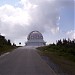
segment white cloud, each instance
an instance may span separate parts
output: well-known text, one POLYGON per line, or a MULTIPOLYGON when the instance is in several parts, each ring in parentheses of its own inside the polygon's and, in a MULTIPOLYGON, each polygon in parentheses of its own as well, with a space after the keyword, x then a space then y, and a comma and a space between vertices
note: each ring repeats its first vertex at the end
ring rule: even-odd
POLYGON ((7 24, 7 22, 13 24, 11 25, 19 24, 23 24, 21 25, 26 24, 28 24, 29 20, 31 19, 27 11, 24 10, 20 8, 9 5, 4 5, 0 7, 0 17, 2 22, 6 22, 7 24))
POLYGON ((69 31, 65 34, 67 34, 69 38, 74 39, 75 39, 75 30, 70 30, 72 31, 69 31))

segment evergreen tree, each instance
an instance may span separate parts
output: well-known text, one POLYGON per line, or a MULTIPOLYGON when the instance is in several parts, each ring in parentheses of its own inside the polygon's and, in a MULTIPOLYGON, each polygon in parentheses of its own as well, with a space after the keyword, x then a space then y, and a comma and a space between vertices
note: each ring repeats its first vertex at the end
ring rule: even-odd
POLYGON ((69 42, 65 39, 63 39, 63 45, 67 45, 68 43, 69 42))
POLYGON ((62 43, 61 39, 57 41, 57 45, 62 45, 62 43))
POLYGON ((15 42, 14 44, 13 42, 13 46, 16 46, 15 42))
POLYGON ((9 39, 8 39, 7 43, 9 43, 7 44, 11 46, 11 43, 9 39))

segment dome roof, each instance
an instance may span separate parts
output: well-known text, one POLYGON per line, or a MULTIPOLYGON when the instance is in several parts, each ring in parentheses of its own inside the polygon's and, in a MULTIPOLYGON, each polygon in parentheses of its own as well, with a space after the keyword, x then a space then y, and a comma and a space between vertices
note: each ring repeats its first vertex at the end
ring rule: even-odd
POLYGON ((42 34, 38 31, 32 31, 28 36, 27 40, 28 38, 28 40, 33 39, 37 39, 35 40, 39 39, 43 39, 43 38, 42 34))

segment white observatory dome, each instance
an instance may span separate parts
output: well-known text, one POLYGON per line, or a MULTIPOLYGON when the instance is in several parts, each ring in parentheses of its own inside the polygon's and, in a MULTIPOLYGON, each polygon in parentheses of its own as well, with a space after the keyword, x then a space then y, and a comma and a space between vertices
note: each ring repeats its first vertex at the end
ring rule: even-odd
POLYGON ((27 40, 29 41, 26 42, 26 46, 42 46, 46 45, 46 42, 44 42, 43 37, 43 35, 38 31, 33 31, 28 35, 27 40))
POLYGON ((28 36, 28 40, 33 39, 34 40, 43 39, 43 38, 42 34, 38 31, 32 31, 28 36))

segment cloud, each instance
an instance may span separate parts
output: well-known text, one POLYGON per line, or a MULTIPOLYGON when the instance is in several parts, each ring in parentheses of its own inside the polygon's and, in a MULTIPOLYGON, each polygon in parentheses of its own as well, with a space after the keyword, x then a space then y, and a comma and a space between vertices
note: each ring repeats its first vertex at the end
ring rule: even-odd
POLYGON ((20 8, 9 5, 6 4, 6 5, 1 6, 0 9, 0 17, 2 22, 7 22, 13 24, 11 25, 20 24, 28 24, 30 18, 28 13, 26 12, 28 11, 25 11, 20 8))
POLYGON ((53 34, 57 34, 55 33, 59 32, 60 28, 59 29, 59 24, 60 18, 61 18, 59 13, 62 9, 66 8, 70 9, 75 7, 72 6, 74 5, 73 0, 68 0, 70 1, 65 0, 67 1, 61 0, 21 0, 20 2, 23 6, 26 11, 27 9, 32 19, 33 20, 29 23, 32 24, 30 26, 31 30, 33 30, 37 28, 39 31, 44 32, 48 29, 46 28, 50 28, 50 30, 53 34))
POLYGON ((48 29, 46 28, 50 29, 50 33, 51 32, 54 34, 58 33, 60 29, 59 27, 59 23, 58 25, 60 18, 59 20, 59 16, 61 18, 59 14, 60 10, 65 7, 70 7, 74 4, 70 1, 69 1, 65 0, 67 1, 61 0, 62 1, 58 0, 19 0, 19 2, 15 5, 17 5, 16 7, 8 4, 3 4, 5 5, 0 6, 0 33, 5 34, 7 38, 12 39, 13 41, 20 38, 26 37, 30 31, 31 32, 33 30, 37 30, 41 32, 42 33, 46 33, 44 32, 48 29))
POLYGON ((65 34, 67 34, 69 38, 74 39, 75 39, 75 30, 70 30, 72 31, 69 31, 65 34))
POLYGON ((38 0, 34 1, 36 0, 21 0, 20 4, 21 2, 25 9, 27 9, 24 7, 28 7, 29 13, 32 18, 31 25, 32 30, 34 26, 34 30, 35 28, 39 28, 37 29, 40 30, 40 26, 42 31, 45 31, 47 26, 48 27, 49 27, 51 32, 54 33, 59 31, 59 29, 57 23, 57 22, 59 18, 59 9, 58 11, 57 6, 53 5, 56 3, 51 0, 42 0, 36 1, 38 0), (31 5, 31 9, 30 7, 31 5), (52 4, 51 5, 51 3, 52 3, 52 4), (42 30, 42 29, 43 29, 44 30, 42 30))
POLYGON ((18 37, 23 37, 24 36, 23 32, 26 33, 29 23, 30 19, 31 19, 28 13, 26 12, 28 11, 26 11, 21 8, 16 7, 6 4, 0 7, 0 31, 1 33, 6 35, 6 37, 14 40, 14 39, 20 38, 18 37), (17 38, 15 38, 15 37, 16 37, 17 38))

